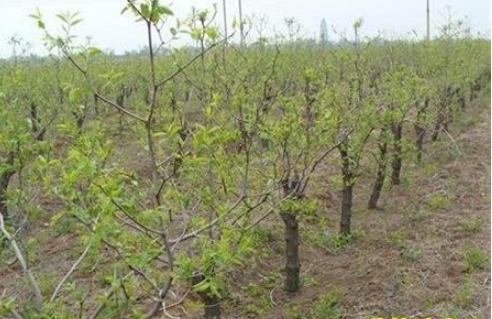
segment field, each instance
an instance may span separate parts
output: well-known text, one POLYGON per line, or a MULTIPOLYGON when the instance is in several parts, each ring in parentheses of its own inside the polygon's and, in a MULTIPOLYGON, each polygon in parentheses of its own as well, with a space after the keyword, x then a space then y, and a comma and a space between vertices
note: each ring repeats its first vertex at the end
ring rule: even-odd
POLYGON ((294 21, 288 21, 288 34, 238 43, 220 33, 211 11, 199 11, 173 26, 171 9, 154 0, 128 3, 125 14, 138 18, 147 29, 148 48, 137 53, 117 55, 102 51, 76 35, 77 25, 83 22, 78 14, 64 13, 57 16, 64 32, 57 34, 39 11, 31 16, 44 37, 50 55, 41 58, 25 53, 20 39, 11 40, 14 55, 0 64, 0 317, 20 319, 131 318, 216 318, 316 319, 392 317, 489 318, 490 310, 490 41, 472 36, 462 23, 450 21, 433 40, 371 38, 364 36, 363 20, 356 21, 351 34, 336 42, 300 38, 294 21), (177 37, 188 37, 193 45, 176 48, 170 44, 177 37))

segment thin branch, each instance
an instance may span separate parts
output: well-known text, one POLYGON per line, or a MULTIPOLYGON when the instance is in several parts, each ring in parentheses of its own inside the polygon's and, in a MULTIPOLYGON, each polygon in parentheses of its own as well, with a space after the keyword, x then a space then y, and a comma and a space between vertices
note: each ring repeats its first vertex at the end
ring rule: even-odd
POLYGON ((31 290, 34 296, 35 307, 37 311, 41 310, 42 306, 42 297, 40 289, 38 284, 31 271, 28 266, 23 254, 19 247, 17 242, 10 234, 5 227, 4 218, 3 214, 0 211, 0 230, 4 236, 11 244, 15 254, 22 268, 24 273, 27 277, 30 285, 31 286, 31 290))
POLYGON ((208 47, 204 49, 204 51, 196 55, 185 64, 184 65, 179 67, 177 70, 161 81, 156 83, 156 87, 160 87, 164 85, 168 82, 172 80, 191 65, 198 59, 200 58, 206 53, 215 47, 225 42, 235 34, 231 34, 229 37, 225 38, 222 40, 214 43, 208 47))
POLYGON ((140 222, 134 217, 121 205, 112 197, 110 195, 101 185, 95 184, 110 200, 115 207, 120 211, 128 218, 137 225, 144 230, 157 235, 162 236, 161 232, 151 228, 147 226, 140 222))
MULTIPOLYGON (((106 307, 106 303, 111 296, 115 293, 116 289, 121 285, 114 285, 110 290, 106 292, 105 297, 104 299, 96 309, 88 318, 89 319, 94 319, 98 317, 104 309, 106 307)), ((122 282, 128 278, 132 273, 133 275, 133 269, 132 271, 126 274, 121 280, 122 282)))
POLYGON ((195 237, 202 232, 209 229, 225 218, 226 216, 236 209, 243 200, 244 200, 245 196, 243 195, 238 198, 238 199, 226 212, 206 225, 192 232, 180 237, 176 239, 170 240, 169 243, 174 244, 190 239, 195 237))
POLYGON ((59 283, 53 293, 50 299, 50 302, 52 302, 56 299, 58 294, 62 287, 65 282, 76 269, 85 257, 89 251, 93 243, 89 243, 81 255, 73 265, 71 268, 59 283))
POLYGON ((133 118, 142 122, 146 122, 146 119, 143 118, 129 111, 121 106, 117 103, 110 100, 106 98, 97 92, 89 79, 88 73, 87 72, 80 64, 76 62, 72 56, 67 52, 65 52, 65 54, 67 58, 72 64, 75 68, 81 72, 87 81, 91 88, 96 98, 101 100, 106 103, 115 108, 121 112, 133 118))
POLYGON ((14 308, 12 311, 12 315, 13 315, 15 319, 25 319, 18 313, 20 312, 17 312, 14 308))
POLYGON ((104 97, 97 92, 94 92, 94 96, 98 99, 99 99, 106 103, 115 108, 121 112, 137 120, 142 122, 146 122, 147 120, 129 111, 125 108, 124 108, 115 102, 112 101, 104 97))

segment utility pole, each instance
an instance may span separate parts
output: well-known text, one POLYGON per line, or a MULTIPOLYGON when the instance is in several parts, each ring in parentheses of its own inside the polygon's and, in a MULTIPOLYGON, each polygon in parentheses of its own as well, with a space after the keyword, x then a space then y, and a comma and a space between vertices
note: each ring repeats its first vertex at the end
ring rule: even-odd
POLYGON ((326 21, 324 18, 321 20, 320 29, 320 42, 323 47, 327 47, 326 46, 328 43, 328 34, 326 21))
POLYGON ((223 13, 224 31, 224 38, 227 39, 228 37, 227 20, 226 0, 223 0, 223 13))
POLYGON ((427 34, 427 41, 430 41, 431 36, 430 33, 430 0, 427 0, 426 18, 427 34))
POLYGON ((242 0, 238 0, 239 8, 239 20, 240 28, 241 46, 244 46, 245 39, 244 38, 244 27, 243 23, 242 8, 242 0))

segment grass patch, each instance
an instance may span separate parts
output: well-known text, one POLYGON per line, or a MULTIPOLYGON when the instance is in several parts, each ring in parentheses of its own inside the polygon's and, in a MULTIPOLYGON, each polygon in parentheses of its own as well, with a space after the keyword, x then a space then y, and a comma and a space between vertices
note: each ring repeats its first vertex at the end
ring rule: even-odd
POLYGON ((390 244, 401 248, 404 247, 405 240, 407 239, 407 235, 406 231, 402 228, 399 229, 394 231, 393 231, 388 234, 387 240, 390 244))
POLYGON ((467 233, 472 234, 479 232, 482 230, 484 224, 484 220, 480 218, 475 218, 477 219, 471 219, 463 221, 459 223, 459 226, 462 231, 467 233))
POLYGON ((427 203, 428 206, 431 210, 436 211, 445 209, 449 208, 451 203, 449 198, 447 195, 441 194, 433 194, 429 199, 427 203))
POLYGON ((422 249, 417 245, 409 245, 402 248, 401 253, 402 258, 407 261, 413 263, 417 262, 421 257, 423 253, 422 249))
POLYGON ((482 250, 478 247, 474 246, 466 246, 463 250, 461 254, 464 266, 465 266, 465 271, 469 273, 478 270, 485 269, 485 268, 489 262, 489 258, 487 254, 482 250))
POLYGON ((303 235, 303 236, 306 241, 320 249, 326 250, 332 254, 338 254, 342 252, 354 237, 354 235, 340 235, 336 233, 328 233, 323 231, 311 230, 306 230, 303 235))
POLYGON ((327 292, 321 295, 315 303, 311 305, 308 311, 296 308, 293 308, 289 317, 292 319, 337 319, 341 317, 340 312, 340 302, 342 294, 339 289, 333 288, 327 292))
POLYGON ((454 302, 460 307, 465 309, 470 308, 473 304, 475 287, 474 287, 472 282, 468 281, 457 289, 453 297, 454 302))

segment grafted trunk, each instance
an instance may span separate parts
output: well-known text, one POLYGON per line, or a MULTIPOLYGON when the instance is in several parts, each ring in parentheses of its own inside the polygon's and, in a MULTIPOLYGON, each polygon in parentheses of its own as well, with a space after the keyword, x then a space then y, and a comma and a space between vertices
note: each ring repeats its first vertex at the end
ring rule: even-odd
POLYGON ((451 116, 449 113, 449 106, 452 95, 452 91, 450 87, 447 87, 444 92, 441 99, 441 104, 437 114, 434 132, 432 136, 432 141, 437 141, 439 134, 441 130, 448 131, 449 125, 450 120, 451 122, 451 116))
POLYGON ((32 132, 33 134, 37 134, 39 130, 39 121, 37 113, 37 106, 35 102, 32 102, 30 106, 30 115, 32 128, 32 132))
MULTIPOLYGON (((204 305, 204 319, 220 319, 221 315, 220 302, 219 298, 208 289, 207 290, 198 292, 198 296, 199 295, 204 305)), ((192 285, 196 285, 200 283, 205 280, 205 276, 200 272, 195 272, 192 276, 191 281, 192 285)))
POLYGON ((470 86, 470 93, 469 97, 470 101, 474 101, 476 98, 477 97, 475 89, 475 85, 472 83, 470 86))
POLYGON ((384 184, 386 173, 387 162, 386 158, 387 154, 387 142, 383 141, 379 143, 379 147, 378 168, 376 178, 374 183, 368 204, 368 209, 376 209, 381 193, 384 184))
POLYGON ((286 273, 286 277, 284 287, 287 292, 293 293, 298 291, 300 286, 300 273, 299 244, 299 227, 297 217, 294 213, 288 212, 279 213, 285 225, 285 244, 286 249, 285 253, 286 257, 285 269, 286 273))
MULTIPOLYGON (((0 174, 0 212, 4 217, 5 219, 9 219, 9 214, 7 204, 7 193, 9 184, 11 179, 15 172, 13 168, 9 168, 5 170, 0 174)), ((7 165, 9 166, 13 165, 14 161, 13 155, 10 155, 7 161, 7 165)))
POLYGON ((343 183, 342 196, 341 213, 340 226, 339 235, 350 235, 351 231, 351 217, 352 213, 353 191, 353 175, 350 169, 350 159, 348 153, 347 146, 347 142, 343 142, 339 147, 339 151, 341 156, 342 162, 342 169, 343 183))
POLYGON ((99 108, 99 100, 95 94, 93 95, 94 105, 94 109, 96 116, 99 116, 100 115, 99 108))
POLYGON ((180 173, 181 167, 183 163, 183 158, 185 155, 185 151, 184 146, 188 137, 189 133, 187 129, 187 125, 186 122, 182 122, 182 127, 179 132, 179 136, 180 140, 179 147, 177 152, 178 156, 174 158, 173 167, 173 176, 176 180, 180 177, 180 173))
POLYGON ((440 111, 439 114, 437 116, 435 125, 434 130, 432 137, 432 141, 434 142, 437 141, 438 137, 439 137, 439 133, 440 133, 443 122, 443 116, 440 111))
POLYGON ((351 231, 351 217, 352 213, 353 191, 353 185, 344 185, 342 192, 342 199, 341 214, 340 229, 339 231, 340 235, 350 235, 351 231))
POLYGON ((402 157, 402 130, 403 126, 402 123, 395 123, 392 125, 393 141, 393 152, 392 165, 391 163, 392 168, 391 181, 392 185, 401 185, 401 179, 402 157))
POLYGON ((467 103, 465 94, 461 93, 460 94, 458 98, 458 102, 460 106, 460 108, 463 112, 467 107, 467 103))
POLYGON ((77 127, 80 132, 82 130, 85 119, 85 117, 80 115, 81 114, 78 114, 74 113, 75 118, 77 127))
POLYGON ((425 140, 426 133, 427 133, 423 123, 425 122, 425 119, 426 113, 429 107, 430 102, 430 98, 427 98, 424 103, 424 107, 423 108, 419 108, 417 113, 416 122, 414 126, 415 134, 416 134, 415 145, 417 149, 417 161, 420 163, 422 160, 423 152, 423 148, 425 140))
POLYGON ((30 106, 30 115, 32 126, 32 132, 35 137, 36 141, 43 141, 46 131, 46 127, 41 129, 40 125, 40 121, 38 117, 38 108, 36 103, 32 102, 30 106))
POLYGON ((423 127, 418 124, 415 124, 414 129, 415 129, 416 137, 415 143, 417 150, 417 161, 420 163, 422 161, 423 153, 423 148, 425 139, 426 131, 423 127))

